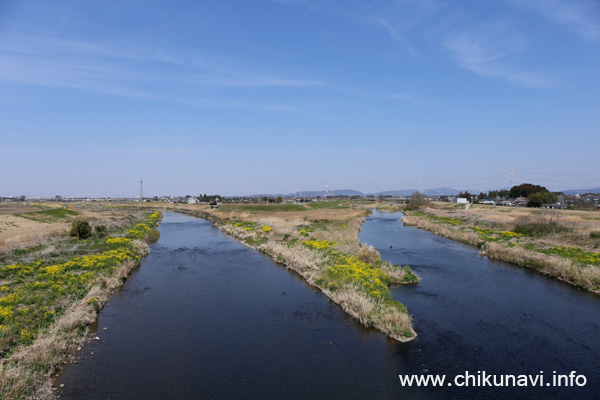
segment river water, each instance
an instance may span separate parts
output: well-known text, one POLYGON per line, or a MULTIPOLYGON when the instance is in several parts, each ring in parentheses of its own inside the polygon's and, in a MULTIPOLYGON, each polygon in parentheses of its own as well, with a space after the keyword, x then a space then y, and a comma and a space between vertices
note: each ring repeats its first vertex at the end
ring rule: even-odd
POLYGON ((401 224, 400 214, 374 213, 365 223, 359 238, 381 250, 382 258, 403 265, 408 263, 423 280, 418 286, 392 287, 392 296, 409 307, 419 337, 411 343, 399 343, 357 324, 321 293, 307 285, 299 276, 272 262, 270 258, 227 237, 207 221, 172 213, 165 213, 158 242, 120 291, 116 292, 98 318, 97 339, 84 346, 79 363, 70 365, 55 380, 61 398, 159 399, 318 398, 346 399, 533 398, 594 398, 600 389, 597 375, 600 357, 600 298, 555 281, 503 263, 489 261, 478 256, 476 249, 401 224), (435 388, 401 387, 398 374, 447 374, 449 382, 457 374, 484 372, 500 374, 538 374, 544 370, 544 382, 552 382, 552 371, 562 374, 574 370, 588 378, 586 387, 484 388, 435 388))

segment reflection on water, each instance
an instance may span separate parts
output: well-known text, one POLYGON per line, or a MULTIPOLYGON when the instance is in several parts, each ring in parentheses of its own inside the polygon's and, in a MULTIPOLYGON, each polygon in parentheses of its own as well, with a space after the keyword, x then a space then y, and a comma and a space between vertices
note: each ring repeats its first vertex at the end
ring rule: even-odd
POLYGON ((363 328, 296 275, 273 263, 270 259, 222 234, 207 221, 165 212, 159 242, 151 246, 151 252, 121 290, 116 293, 100 315, 97 336, 101 339, 86 346, 81 361, 66 368, 55 384, 65 384, 60 393, 62 398, 160 399, 235 398, 342 398, 346 399, 409 398, 428 399, 451 398, 559 397, 570 398, 592 397, 599 387, 592 369, 598 361, 598 298, 515 267, 480 259, 476 250, 400 224, 398 214, 375 214, 364 223, 360 239, 376 246, 384 258, 400 264, 411 264, 424 281, 417 286, 392 288, 393 296, 408 306, 420 336, 416 341, 404 344, 389 340, 374 330, 363 328), (491 373, 511 373, 568 372, 572 369, 587 374, 589 384, 584 388, 540 389, 524 391, 489 388, 402 388, 397 374, 444 373, 485 370, 491 373))

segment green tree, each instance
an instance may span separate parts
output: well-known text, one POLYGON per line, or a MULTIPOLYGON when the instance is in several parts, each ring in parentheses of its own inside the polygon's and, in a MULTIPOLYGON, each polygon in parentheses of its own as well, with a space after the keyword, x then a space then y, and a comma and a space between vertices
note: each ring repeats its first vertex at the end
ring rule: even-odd
POLYGON ((548 192, 539 192, 533 194, 529 196, 529 201, 527 205, 529 207, 540 207, 544 204, 548 204, 555 203, 558 199, 556 195, 552 193, 548 192))
POLYGON ((517 186, 513 186, 509 191, 509 195, 511 198, 524 197, 529 197, 535 193, 548 192, 548 191, 545 187, 531 184, 527 183, 522 184, 517 186))

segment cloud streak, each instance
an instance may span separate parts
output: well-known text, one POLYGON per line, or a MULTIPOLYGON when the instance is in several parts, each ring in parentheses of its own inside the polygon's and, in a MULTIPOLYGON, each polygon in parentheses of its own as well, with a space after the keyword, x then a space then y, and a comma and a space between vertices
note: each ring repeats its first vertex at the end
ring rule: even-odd
POLYGON ((409 53, 414 56, 419 56, 418 52, 411 46, 409 42, 404 35, 402 35, 399 31, 394 28, 383 18, 379 18, 378 24, 386 30, 389 34, 391 38, 402 46, 409 53))
POLYGON ((323 86, 321 81, 306 78, 296 79, 272 74, 258 73, 236 67, 231 63, 217 57, 200 54, 177 54, 158 48, 130 45, 119 43, 104 43, 28 35, 16 37, 13 41, 6 41, 0 44, 0 81, 31 85, 81 90, 90 92, 157 101, 186 101, 193 105, 256 108, 268 110, 283 110, 288 108, 271 104, 253 104, 249 102, 201 98, 193 98, 188 94, 178 96, 172 92, 191 90, 212 87, 246 88, 251 87, 280 88, 298 88, 323 86), (148 89, 158 82, 170 90, 148 89), (167 67, 170 72, 164 72, 167 67))
POLYGON ((575 33, 581 37, 594 43, 600 45, 600 2, 593 0, 571 0, 567 1, 549 0, 510 0, 511 3, 523 8, 532 10, 536 12, 546 19, 563 27, 575 33))
POLYGON ((529 49, 529 44, 524 35, 504 24, 487 25, 458 33, 448 34, 442 42, 443 46, 451 53, 455 61, 460 67, 486 77, 502 78, 515 85, 537 88, 554 86, 557 84, 545 74, 540 72, 525 72, 515 67, 517 56, 529 49))

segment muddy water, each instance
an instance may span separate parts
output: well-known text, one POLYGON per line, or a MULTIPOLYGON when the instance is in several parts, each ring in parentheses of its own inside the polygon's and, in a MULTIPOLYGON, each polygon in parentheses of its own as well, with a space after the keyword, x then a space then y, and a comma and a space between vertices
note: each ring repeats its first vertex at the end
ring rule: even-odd
POLYGON ((592 398, 598 391, 599 332, 599 298, 509 265, 479 258, 475 249, 402 225, 399 214, 375 214, 364 223, 360 238, 380 248, 383 258, 402 264, 411 264, 423 280, 419 286, 392 288, 393 296, 408 306, 420 336, 416 341, 404 344, 386 339, 381 333, 359 326, 319 292, 306 285, 300 277, 273 263, 270 259, 222 234, 207 221, 165 212, 160 239, 120 292, 116 293, 100 315, 96 340, 86 346, 78 363, 68 366, 56 381, 56 385, 64 384, 60 398, 163 399, 311 398, 367 399, 390 398, 427 399, 449 398, 592 398), (398 374, 438 373, 453 376, 466 370, 494 373, 537 374, 542 370, 550 381, 553 369, 562 374, 575 370, 588 376, 588 385, 582 388, 409 388, 400 386, 398 374))

